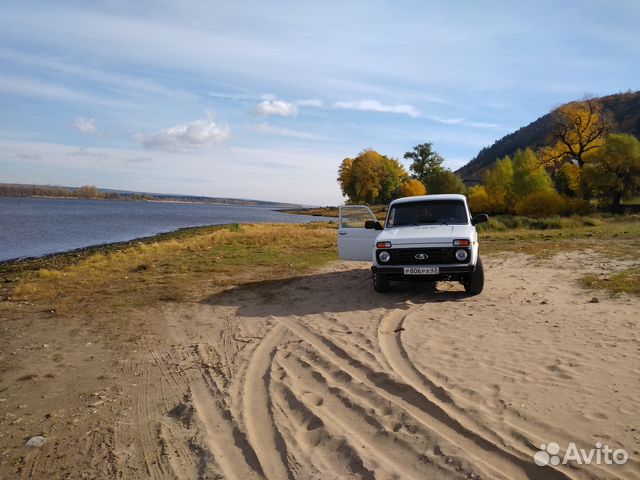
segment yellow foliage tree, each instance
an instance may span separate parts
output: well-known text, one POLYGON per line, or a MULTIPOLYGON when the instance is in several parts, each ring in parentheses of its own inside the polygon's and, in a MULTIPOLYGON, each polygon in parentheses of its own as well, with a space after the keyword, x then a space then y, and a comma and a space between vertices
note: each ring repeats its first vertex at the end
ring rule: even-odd
POLYGON ((471 212, 475 213, 494 212, 494 203, 483 185, 477 185, 469 188, 467 196, 471 212))
POLYGON ((376 203, 385 203, 391 200, 394 194, 399 188, 403 180, 408 177, 407 173, 404 168, 397 160, 384 156, 373 150, 365 150, 353 159, 349 158, 344 159, 339 168, 337 180, 340 184, 343 194, 349 198, 351 202, 357 203, 361 202, 369 204, 376 203))
POLYGON ((560 107, 554 114, 553 128, 551 136, 551 145, 540 150, 539 155, 541 163, 546 166, 554 166, 564 161, 574 159, 581 171, 585 163, 584 154, 600 147, 604 142, 605 136, 612 125, 612 121, 599 102, 589 97, 580 102, 574 102, 560 107))
POLYGON ((406 197, 424 195, 427 193, 426 189, 423 183, 416 179, 409 179, 409 180, 401 184, 400 188, 401 196, 406 197))
POLYGON ((511 189, 514 173, 513 161, 508 156, 497 161, 491 169, 486 171, 483 175, 484 192, 490 201, 491 205, 483 210, 498 213, 505 213, 509 210, 510 204, 511 189))

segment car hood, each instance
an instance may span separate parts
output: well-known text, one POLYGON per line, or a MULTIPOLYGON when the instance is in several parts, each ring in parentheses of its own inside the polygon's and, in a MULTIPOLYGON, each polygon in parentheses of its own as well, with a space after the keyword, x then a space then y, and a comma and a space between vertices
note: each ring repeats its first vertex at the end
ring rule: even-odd
POLYGON ((450 244, 453 239, 472 239, 473 227, 469 225, 421 225, 421 226, 386 228, 379 234, 376 240, 378 242, 387 241, 391 242, 393 246, 400 245, 432 244, 443 243, 450 244))

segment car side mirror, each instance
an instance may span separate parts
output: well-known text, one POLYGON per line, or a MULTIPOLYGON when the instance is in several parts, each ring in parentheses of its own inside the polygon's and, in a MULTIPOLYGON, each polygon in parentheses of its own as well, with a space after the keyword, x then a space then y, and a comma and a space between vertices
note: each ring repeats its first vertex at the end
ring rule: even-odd
POLYGON ((485 213, 481 213, 483 214, 478 214, 472 217, 471 222, 472 225, 474 226, 480 223, 488 222, 489 218, 489 216, 485 213))
POLYGON ((366 229, 383 230, 383 228, 380 222, 372 220, 367 220, 365 223, 365 227, 366 229))

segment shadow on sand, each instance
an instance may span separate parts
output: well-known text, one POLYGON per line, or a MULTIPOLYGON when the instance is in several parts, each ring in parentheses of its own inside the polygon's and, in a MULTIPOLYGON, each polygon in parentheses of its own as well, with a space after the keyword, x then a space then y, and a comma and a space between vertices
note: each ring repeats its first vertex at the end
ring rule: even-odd
POLYGON ((433 282, 414 281, 402 282, 392 282, 392 291, 385 293, 378 293, 373 290, 370 270, 361 268, 355 268, 277 280, 260 281, 244 284, 215 294, 202 301, 207 304, 236 307, 237 314, 245 317, 284 316, 294 315, 296 316, 369 310, 380 308, 392 309, 397 308, 407 308, 407 301, 414 303, 456 302, 466 300, 468 296, 459 284, 445 282, 436 287, 433 282))

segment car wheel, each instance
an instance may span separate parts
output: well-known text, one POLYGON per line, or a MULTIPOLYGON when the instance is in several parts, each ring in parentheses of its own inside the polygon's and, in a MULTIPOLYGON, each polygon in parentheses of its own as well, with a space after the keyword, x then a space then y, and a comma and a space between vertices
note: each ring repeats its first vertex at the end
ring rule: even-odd
POLYGON ((470 273, 466 279, 463 284, 466 292, 471 295, 476 295, 480 294, 483 290, 484 284, 484 275, 482 262, 479 256, 474 271, 470 273))
POLYGON ((374 290, 381 293, 389 291, 390 287, 390 283, 389 276, 383 273, 381 273, 377 272, 373 272, 373 282, 374 290))

